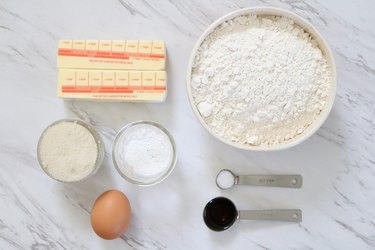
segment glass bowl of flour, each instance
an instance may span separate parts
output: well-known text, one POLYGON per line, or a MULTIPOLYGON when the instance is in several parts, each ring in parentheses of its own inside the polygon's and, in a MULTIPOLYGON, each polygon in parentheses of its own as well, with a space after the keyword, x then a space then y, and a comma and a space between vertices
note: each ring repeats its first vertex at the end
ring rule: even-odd
POLYGON ((140 186, 150 186, 159 183, 165 179, 170 175, 176 164, 177 158, 175 143, 172 136, 163 126, 158 123, 150 121, 137 121, 127 125, 120 130, 117 135, 113 144, 112 153, 113 162, 120 175, 125 179, 140 186))
POLYGON ((259 151, 281 150, 297 145, 316 132, 326 119, 333 105, 336 91, 336 70, 333 56, 326 42, 315 28, 304 19, 288 11, 270 7, 256 7, 235 11, 221 18, 208 27, 198 40, 192 52, 188 66, 187 77, 187 91, 192 108, 200 123, 215 137, 225 143, 238 148, 259 151))
POLYGON ((55 122, 48 126, 43 132, 38 142, 37 153, 39 163, 44 172, 50 177, 58 181, 68 183, 82 181, 95 174, 102 164, 104 157, 104 144, 98 132, 90 125, 80 120, 74 119, 64 119, 55 122))

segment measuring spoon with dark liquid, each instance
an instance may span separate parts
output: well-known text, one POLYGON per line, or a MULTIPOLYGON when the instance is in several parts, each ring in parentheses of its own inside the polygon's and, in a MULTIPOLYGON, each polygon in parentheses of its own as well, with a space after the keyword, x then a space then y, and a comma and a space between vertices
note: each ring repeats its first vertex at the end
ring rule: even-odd
POLYGON ((204 209, 203 214, 204 221, 208 228, 214 231, 223 231, 229 229, 238 219, 243 220, 262 220, 277 221, 298 222, 302 222, 302 211, 298 209, 288 209, 266 210, 246 210, 238 211, 233 202, 227 198, 223 197, 218 197, 209 201, 206 205, 204 209))

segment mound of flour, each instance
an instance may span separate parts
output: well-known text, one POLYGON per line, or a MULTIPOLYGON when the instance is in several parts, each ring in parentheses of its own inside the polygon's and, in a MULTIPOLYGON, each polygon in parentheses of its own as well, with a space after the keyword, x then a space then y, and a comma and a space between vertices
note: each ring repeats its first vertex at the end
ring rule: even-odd
POLYGON ((328 63, 314 39, 298 25, 288 18, 272 16, 261 16, 249 15, 238 17, 223 23, 207 36, 197 51, 193 65, 191 82, 193 99, 197 108, 205 122, 215 134, 220 137, 237 143, 255 145, 270 145, 279 144, 296 138, 308 128, 320 114, 327 102, 330 89, 331 73, 328 63))

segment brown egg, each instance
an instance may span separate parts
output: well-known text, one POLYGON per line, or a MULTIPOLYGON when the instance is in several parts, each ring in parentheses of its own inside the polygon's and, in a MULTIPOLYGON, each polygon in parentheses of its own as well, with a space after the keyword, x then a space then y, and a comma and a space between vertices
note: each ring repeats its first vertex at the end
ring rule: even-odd
POLYGON ((99 196, 96 200, 93 206, 91 214, 91 224, 93 229, 97 235, 107 240, 114 239, 122 235, 127 229, 130 222, 131 214, 131 209, 129 201, 125 194, 117 190, 108 190, 99 196))

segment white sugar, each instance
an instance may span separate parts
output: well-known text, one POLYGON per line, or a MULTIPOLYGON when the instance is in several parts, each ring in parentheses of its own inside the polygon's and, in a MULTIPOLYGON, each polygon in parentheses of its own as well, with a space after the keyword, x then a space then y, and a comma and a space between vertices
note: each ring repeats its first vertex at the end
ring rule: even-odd
POLYGON ((78 181, 88 176, 94 169, 97 158, 97 144, 94 137, 88 129, 78 123, 65 121, 67 122, 60 122, 48 128, 43 134, 39 144, 39 156, 42 167, 50 176, 58 180, 66 182, 78 181))
POLYGON ((216 181, 218 186, 223 189, 227 189, 231 187, 235 184, 235 177, 230 171, 226 170, 221 170, 223 171, 220 171, 217 177, 217 179, 216 181))

